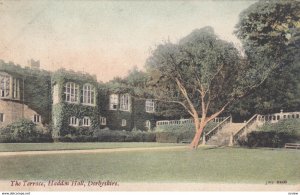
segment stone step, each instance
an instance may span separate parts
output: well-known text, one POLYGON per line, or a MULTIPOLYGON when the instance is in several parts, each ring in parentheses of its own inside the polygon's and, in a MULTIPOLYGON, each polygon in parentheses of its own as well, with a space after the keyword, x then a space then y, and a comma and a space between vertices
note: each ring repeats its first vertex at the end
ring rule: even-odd
POLYGON ((221 146, 222 145, 227 145, 229 144, 231 135, 235 133, 241 128, 244 126, 244 123, 229 123, 223 127, 220 131, 209 139, 206 143, 208 145, 217 145, 221 146))

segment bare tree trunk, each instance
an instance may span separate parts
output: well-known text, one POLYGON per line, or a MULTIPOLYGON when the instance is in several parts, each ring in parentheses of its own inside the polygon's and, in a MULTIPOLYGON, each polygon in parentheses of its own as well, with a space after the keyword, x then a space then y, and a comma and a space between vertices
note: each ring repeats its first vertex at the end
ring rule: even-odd
POLYGON ((195 134, 195 135, 192 142, 191 141, 190 148, 193 149, 197 149, 197 147, 198 147, 202 132, 203 132, 204 127, 200 126, 195 134))
POLYGON ((199 123, 199 119, 197 115, 195 118, 194 116, 195 128, 195 135, 192 142, 191 141, 190 148, 193 149, 197 149, 197 147, 198 147, 202 132, 205 126, 205 118, 202 117, 200 122, 199 123))

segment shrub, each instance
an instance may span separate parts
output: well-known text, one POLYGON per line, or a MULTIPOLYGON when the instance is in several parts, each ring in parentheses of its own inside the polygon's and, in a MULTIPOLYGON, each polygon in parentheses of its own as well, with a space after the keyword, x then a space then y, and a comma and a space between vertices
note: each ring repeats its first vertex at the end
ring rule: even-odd
POLYGON ((164 131, 166 132, 156 132, 156 141, 162 143, 178 143, 184 140, 192 140, 195 134, 195 132, 193 131, 176 131, 170 132, 164 131))
POLYGON ((179 138, 179 134, 181 133, 177 132, 157 132, 156 135, 156 141, 162 143, 176 143, 180 142, 179 138))
MULTIPOLYGON (((155 131, 158 132, 193 132, 194 134, 195 130, 195 127, 193 123, 187 123, 187 124, 169 125, 161 125, 157 127, 156 127, 155 131)), ((209 131, 217 125, 218 123, 213 122, 209 122, 204 129, 204 132, 208 132, 209 131)))
POLYGON ((239 141, 239 144, 244 146, 251 147, 274 147, 272 148, 284 147, 285 143, 291 142, 295 142, 299 141, 299 138, 297 138, 294 136, 288 133, 284 132, 277 132, 271 131, 267 132, 259 131, 254 131, 248 134, 246 139, 242 141, 239 141))
POLYGON ((288 119, 284 120, 280 120, 279 122, 275 123, 266 123, 258 129, 259 131, 270 132, 275 132, 279 133, 281 132, 289 134, 293 136, 300 137, 300 120, 298 119, 288 119))
POLYGON ((126 131, 121 131, 105 130, 100 129, 95 131, 94 132, 94 136, 96 137, 97 141, 102 142, 124 142, 125 140, 126 135, 126 131))
POLYGON ((68 134, 64 136, 59 137, 54 141, 67 142, 95 142, 97 141, 96 137, 85 135, 80 135, 76 136, 74 135, 68 134))
POLYGON ((24 119, 21 119, 7 126, 0 129, 0 142, 51 142, 53 141, 51 137, 51 135, 49 131, 44 131, 44 129, 38 128, 32 121, 24 119))
POLYGON ((102 129, 98 129, 93 131, 92 135, 76 135, 68 134, 57 139, 56 141, 67 142, 155 142, 156 138, 155 137, 155 133, 151 132, 137 131, 128 131, 114 130, 102 129))
POLYGON ((239 140, 238 143, 240 145, 250 147, 284 147, 285 143, 292 142, 300 142, 300 120, 298 119, 288 119, 286 120, 282 120, 277 123, 267 123, 262 126, 255 131, 251 132, 247 135, 245 140, 239 140))
MULTIPOLYGON (((156 128, 156 140, 157 142, 166 143, 178 143, 184 140, 192 140, 195 134, 195 128, 194 124, 182 124, 178 125, 163 125, 156 128)), ((209 131, 217 125, 217 123, 213 122, 211 122, 207 124, 204 130, 204 132, 208 132, 209 131)))
POLYGON ((195 132, 195 128, 194 124, 181 124, 177 125, 161 125, 155 128, 155 131, 158 132, 175 132, 190 131, 195 132))
POLYGON ((129 142, 131 135, 133 140, 135 142, 155 142, 156 140, 156 136, 154 132, 138 131, 133 131, 125 138, 127 139, 126 142, 128 140, 129 142))

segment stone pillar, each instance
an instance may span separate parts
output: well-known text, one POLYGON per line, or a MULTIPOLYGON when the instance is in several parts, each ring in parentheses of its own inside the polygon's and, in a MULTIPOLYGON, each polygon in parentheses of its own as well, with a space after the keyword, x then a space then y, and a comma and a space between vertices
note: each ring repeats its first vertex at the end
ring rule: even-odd
POLYGON ((9 97, 7 98, 13 99, 13 86, 14 88, 13 83, 13 78, 11 75, 9 81, 10 82, 9 85, 9 97))
POLYGON ((205 136, 206 138, 206 133, 204 132, 203 131, 202 144, 203 145, 207 144, 206 143, 206 139, 205 136))
POLYGON ((233 134, 232 132, 230 136, 229 145, 227 146, 233 146, 233 134))
POLYGON ((280 119, 284 119, 283 118, 284 113, 283 115, 283 109, 281 109, 280 112, 280 119))

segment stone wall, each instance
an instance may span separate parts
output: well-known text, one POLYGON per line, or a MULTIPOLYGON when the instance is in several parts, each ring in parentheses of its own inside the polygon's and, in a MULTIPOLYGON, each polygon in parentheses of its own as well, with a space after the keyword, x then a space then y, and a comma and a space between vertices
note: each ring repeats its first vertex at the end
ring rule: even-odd
MULTIPOLYGON (((17 93, 17 99, 11 96, 4 99, 17 102, 22 102, 26 105, 31 109, 35 111, 42 116, 42 124, 49 124, 51 120, 51 85, 50 72, 42 70, 28 68, 28 67, 23 68, 19 65, 16 65, 12 63, 6 63, 0 60, 0 73, 7 74, 11 76, 11 81, 15 80, 18 82, 17 93)), ((14 88, 11 85, 11 90, 14 88)), ((10 91, 12 95, 13 91, 10 91)))
MULTIPOLYGON (((0 100, 0 113, 3 113, 4 115, 4 121, 2 122, 0 122, 0 128, 6 126, 11 123, 12 123, 17 120, 24 118, 29 120, 33 120, 34 115, 39 115, 35 111, 31 109, 26 105, 20 104, 22 103, 12 101, 4 100, 0 100)), ((40 122, 37 124, 41 125, 41 119, 40 122)))

